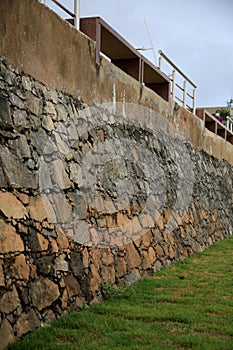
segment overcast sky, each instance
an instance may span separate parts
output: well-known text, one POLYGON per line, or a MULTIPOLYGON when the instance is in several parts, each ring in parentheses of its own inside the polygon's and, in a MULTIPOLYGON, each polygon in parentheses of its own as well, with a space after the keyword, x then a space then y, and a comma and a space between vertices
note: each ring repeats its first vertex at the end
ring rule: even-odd
MULTIPOLYGON (((197 106, 226 106, 227 100, 233 97, 233 0, 146 0, 142 1, 136 0, 81 0, 81 17, 100 16, 136 48, 141 47, 147 48, 151 47, 149 38, 144 21, 145 18, 149 28, 156 52, 160 49, 197 85, 197 106)), ((70 4, 73 4, 73 0, 59 0, 70 9, 70 4)), ((152 51, 145 51, 142 53, 154 61, 152 51)))

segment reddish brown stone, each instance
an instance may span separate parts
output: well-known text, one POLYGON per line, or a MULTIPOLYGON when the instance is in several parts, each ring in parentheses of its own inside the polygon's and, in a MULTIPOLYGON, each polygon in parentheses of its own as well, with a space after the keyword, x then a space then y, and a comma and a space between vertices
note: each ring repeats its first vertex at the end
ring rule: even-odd
POLYGON ((20 300, 15 286, 14 284, 12 290, 5 293, 3 295, 1 298, 0 307, 0 312, 2 312, 6 314, 8 314, 12 312, 20 305, 20 300))
POLYGON ((83 268, 85 268, 85 269, 89 267, 89 256, 87 248, 84 248, 82 252, 82 256, 83 258, 82 260, 83 264, 83 268))
POLYGON ((19 219, 23 218, 27 216, 27 211, 23 204, 12 194, 7 192, 0 192, 0 209, 5 216, 9 218, 19 219))
POLYGON ((145 247, 149 247, 150 244, 152 239, 152 235, 151 231, 149 231, 143 235, 141 239, 142 243, 143 246, 145 247))
POLYGON ((3 261, 0 261, 0 287, 5 286, 4 272, 3 269, 3 261))
POLYGON ((62 249, 67 249, 69 247, 69 243, 68 239, 60 230, 56 230, 57 234, 57 243, 59 248, 62 249))
POLYGON ((0 218, 0 253, 17 252, 25 251, 24 250, 24 245, 20 235, 17 234, 15 228, 9 224, 7 224, 2 220, 0 218))
POLYGON ((133 268, 138 267, 141 263, 141 258, 137 251, 132 243, 129 243, 126 247, 126 262, 129 267, 129 268, 133 268))
POLYGON ((123 257, 119 257, 117 260, 115 268, 115 273, 117 278, 122 277, 126 274, 127 271, 125 259, 123 257))
POLYGON ((156 254, 157 257, 161 257, 164 256, 164 251, 162 247, 160 245, 156 245, 156 246, 155 250, 156 254))
POLYGON ((12 267, 14 273, 14 277, 20 279, 22 279, 28 282, 29 278, 30 269, 26 262, 25 256, 21 254, 22 255, 16 256, 16 257, 15 261, 12 267))
POLYGON ((156 260, 156 258, 154 250, 151 246, 147 251, 144 252, 143 263, 143 268, 147 269, 152 267, 153 264, 156 260))
POLYGON ((33 198, 35 197, 30 198, 29 209, 29 213, 31 218, 36 221, 41 222, 47 218, 48 217, 48 213, 47 211, 44 203, 42 197, 38 196, 40 197, 33 198))
POLYGON ((44 278, 40 278, 31 284, 30 289, 31 297, 33 306, 40 310, 51 305, 59 296, 60 295, 58 286, 53 282, 48 279, 44 278))
POLYGON ((101 260, 101 261, 103 265, 108 265, 106 266, 113 264, 114 260, 114 257, 110 250, 111 249, 109 249, 102 251, 101 260))
POLYGON ((88 280, 89 280, 89 288, 90 292, 92 295, 97 291, 100 289, 101 283, 102 282, 97 268, 93 265, 91 265, 91 269, 88 280))
POLYGON ((102 282, 107 282, 114 283, 115 281, 115 271, 113 266, 107 266, 103 265, 101 268, 101 274, 102 282))

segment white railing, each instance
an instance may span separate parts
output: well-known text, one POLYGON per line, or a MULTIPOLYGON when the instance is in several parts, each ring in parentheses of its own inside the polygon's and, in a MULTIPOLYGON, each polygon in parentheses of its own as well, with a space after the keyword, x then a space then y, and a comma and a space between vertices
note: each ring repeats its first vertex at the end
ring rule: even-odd
POLYGON ((226 124, 226 128, 233 133, 233 118, 229 116, 227 116, 226 119, 227 123, 226 124))
MULTIPOLYGON (((80 28, 80 0, 73 0, 73 13, 58 1, 56 0, 50 0, 54 3, 74 19, 74 24, 75 28, 79 30, 80 28)), ((39 0, 40 3, 46 4, 46 0, 39 0)))
POLYGON ((178 103, 181 103, 184 108, 190 109, 195 115, 196 111, 196 91, 197 87, 179 68, 164 54, 162 50, 159 50, 159 69, 162 70, 162 61, 165 60, 168 64, 168 65, 172 67, 172 73, 170 77, 171 85, 171 95, 172 99, 178 101, 178 103), (179 85, 177 81, 177 72, 183 81, 183 86, 179 85), (177 90, 181 92, 182 96, 183 97, 178 97, 177 90), (192 92, 190 93, 188 89, 188 83, 190 87, 191 85, 192 92), (191 101, 191 105, 187 102, 187 98, 191 101))

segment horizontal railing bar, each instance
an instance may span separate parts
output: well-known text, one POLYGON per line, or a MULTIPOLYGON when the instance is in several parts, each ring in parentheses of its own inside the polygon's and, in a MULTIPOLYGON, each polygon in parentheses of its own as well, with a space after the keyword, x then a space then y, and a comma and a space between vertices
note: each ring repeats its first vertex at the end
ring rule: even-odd
POLYGON ((51 0, 64 11, 70 15, 70 16, 74 18, 75 16, 75 14, 74 14, 66 8, 60 3, 56 0, 51 0))
POLYGON ((182 75, 184 79, 185 78, 194 88, 197 88, 197 86, 182 72, 168 57, 164 54, 162 50, 157 51, 159 52, 160 56, 164 58, 176 71, 180 73, 181 77, 182 75))
POLYGON ((175 100, 176 99, 182 103, 183 103, 183 100, 181 99, 177 96, 175 96, 175 100))
POLYGON ((184 91, 183 87, 181 86, 177 83, 175 85, 182 91, 184 91))
POLYGON ((191 98, 192 99, 194 99, 193 95, 191 95, 188 93, 187 92, 187 96, 191 98))

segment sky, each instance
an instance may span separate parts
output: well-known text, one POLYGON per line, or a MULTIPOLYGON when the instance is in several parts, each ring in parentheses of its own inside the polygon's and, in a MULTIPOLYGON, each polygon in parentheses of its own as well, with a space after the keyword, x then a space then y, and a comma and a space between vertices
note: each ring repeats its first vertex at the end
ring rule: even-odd
MULTIPOLYGON (((142 1, 136 0, 80 0, 81 17, 100 16, 136 48, 150 48, 151 44, 145 23, 146 21, 156 53, 161 49, 197 86, 197 107, 227 106, 227 101, 233 98, 233 0, 146 0, 142 1)), ((152 50, 141 52, 154 63, 154 58, 152 50)), ((60 0, 66 7, 72 10, 73 0, 60 0)), ((46 0, 47 5, 51 6, 51 0, 46 0)), ((165 73, 170 73, 165 67, 165 73)))

